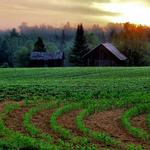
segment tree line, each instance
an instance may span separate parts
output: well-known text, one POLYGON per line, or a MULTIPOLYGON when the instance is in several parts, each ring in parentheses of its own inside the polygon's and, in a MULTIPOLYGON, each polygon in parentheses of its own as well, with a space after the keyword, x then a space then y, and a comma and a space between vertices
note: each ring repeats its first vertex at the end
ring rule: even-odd
POLYGON ((16 28, 10 30, 0 31, 0 67, 28 67, 30 54, 35 48, 35 45, 37 41, 37 37, 41 37, 45 51, 51 52, 60 50, 65 52, 65 66, 71 66, 69 65, 80 66, 84 66, 85 64, 84 60, 81 57, 91 49, 95 47, 99 44, 103 42, 111 42, 123 53, 129 58, 128 66, 135 66, 150 65, 150 27, 146 26, 130 24, 130 23, 121 24, 117 24, 111 23, 104 27, 103 28, 98 25, 94 25, 90 28, 86 28, 80 23, 77 28, 70 25, 70 23, 65 24, 63 28, 58 28, 51 26, 44 25, 38 26, 29 26, 25 23, 22 23, 18 29, 14 29, 16 28))

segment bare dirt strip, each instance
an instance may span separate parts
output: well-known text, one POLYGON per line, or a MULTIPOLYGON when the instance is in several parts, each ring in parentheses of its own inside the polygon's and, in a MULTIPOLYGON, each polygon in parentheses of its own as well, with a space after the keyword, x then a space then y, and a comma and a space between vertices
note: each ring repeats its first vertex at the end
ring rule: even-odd
POLYGON ((45 110, 38 113, 32 117, 31 122, 39 129, 44 133, 49 134, 53 137, 54 137, 57 142, 58 137, 59 139, 60 137, 60 136, 52 130, 51 126, 50 125, 50 117, 55 110, 53 109, 51 110, 45 110))
MULTIPOLYGON (((75 110, 73 111, 72 111, 68 113, 66 113, 61 116, 57 119, 57 121, 62 127, 70 130, 73 135, 78 136, 84 136, 82 132, 78 130, 77 126, 76 125, 76 121, 75 123, 76 118, 80 111, 81 110, 75 110)), ((98 149, 105 148, 106 148, 106 145, 102 143, 96 141, 92 139, 90 139, 90 142, 95 144, 100 148, 98 149)))
MULTIPOLYGON (((23 126, 23 118, 25 114, 26 113, 28 112, 30 108, 29 106, 27 107, 22 106, 22 107, 11 112, 5 120, 5 125, 10 129, 14 131, 16 131, 24 134, 30 136, 30 132, 29 134, 26 129, 23 126)), ((32 117, 31 122, 32 123, 44 133, 48 133, 49 134, 55 138, 58 139, 58 135, 54 132, 53 131, 50 127, 49 118, 51 114, 52 114, 54 110, 45 110, 43 111, 39 113, 38 113, 32 117)))
POLYGON ((26 135, 30 135, 23 126, 23 118, 25 114, 26 113, 27 113, 29 109, 33 106, 35 105, 33 104, 29 105, 31 106, 26 106, 25 108, 24 103, 24 101, 14 102, 16 101, 13 101, 9 102, 5 102, 10 104, 17 103, 21 106, 19 107, 21 108, 13 110, 10 114, 9 113, 6 119, 5 118, 5 123, 6 127, 7 127, 12 130, 15 131, 22 133, 26 135))
POLYGON ((143 129, 148 133, 149 133, 150 136, 150 131, 146 123, 146 120, 147 114, 143 114, 138 116, 137 116, 133 118, 132 119, 131 121, 134 127, 140 128, 143 129))
POLYGON ((58 124, 62 126, 64 128, 65 128, 69 129, 72 133, 74 135, 79 136, 83 136, 83 133, 78 130, 76 126, 75 120, 77 115, 78 115, 80 111, 79 110, 75 110, 73 111, 72 111, 68 113, 66 113, 61 116, 57 119, 58 124))
POLYGON ((23 117, 26 112, 28 112, 29 108, 25 107, 21 107, 21 108, 14 110, 9 114, 5 120, 5 125, 10 129, 14 131, 17 131, 26 135, 28 134, 24 127, 23 126, 23 117))
POLYGON ((85 123, 87 127, 95 131, 101 132, 105 132, 112 136, 113 137, 124 142, 124 143, 128 143, 141 144, 145 149, 150 150, 150 145, 145 142, 141 141, 136 138, 135 138, 131 135, 122 127, 121 122, 121 116, 124 111, 123 109, 114 109, 116 110, 112 110, 101 112, 96 113, 92 115, 85 119, 85 123))
MULTIPOLYGON (((118 109, 117 110, 113 110, 97 113, 94 114, 88 117, 85 121, 86 126, 90 128, 95 131, 104 131, 114 137, 121 140, 126 143, 129 143, 140 144, 146 149, 150 149, 150 145, 133 137, 121 126, 120 118, 124 110, 118 109)), ((49 121, 52 114, 55 110, 45 110, 38 113, 32 117, 31 121, 37 128, 41 129, 42 132, 47 133, 54 137, 56 140, 61 137, 51 129, 49 121)), ((5 121, 6 126, 11 129, 15 131, 18 131, 24 134, 28 134, 26 130, 24 128, 22 124, 23 124, 23 117, 25 113, 30 109, 22 106, 20 109, 13 110, 11 114, 9 114, 5 121)), ((63 127, 68 129, 75 135, 79 136, 83 136, 82 132, 80 132, 77 128, 75 124, 75 119, 78 114, 81 111, 77 110, 76 111, 72 111, 68 113, 64 114, 57 119, 58 123, 63 127)), ((134 117, 132 120, 133 125, 137 127, 140 127, 144 129, 147 129, 145 122, 145 115, 141 115, 140 117, 134 117)), ((0 110, 1 112, 4 106, 4 105, 8 103, 9 102, 3 102, 5 103, 0 103, 0 110)), ((99 143, 101 147, 105 147, 105 145, 101 143, 99 143)), ((94 142, 96 141, 91 141, 94 142)))
MULTIPOLYGON (((44 133, 48 133, 49 134, 55 138, 55 142, 57 142, 57 139, 62 137, 59 134, 54 132, 50 125, 50 117, 55 110, 46 110, 42 111, 38 113, 32 117, 31 122, 44 133)), ((81 111, 77 110, 76 111, 72 111, 68 113, 64 114, 57 119, 58 124, 65 128, 70 130, 71 131, 73 135, 78 136, 83 136, 83 133, 78 130, 75 124, 75 119, 78 114, 81 111)), ((106 146, 103 144, 100 145, 98 142, 99 146, 102 147, 106 146)), ((94 141, 90 141, 93 143, 98 144, 94 141)))
MULTIPOLYGON (((0 102, 0 112, 1 114, 3 110, 5 105, 9 103, 6 101, 2 101, 4 102, 0 102)), ((3 138, 3 135, 0 135, 0 138, 3 138)))

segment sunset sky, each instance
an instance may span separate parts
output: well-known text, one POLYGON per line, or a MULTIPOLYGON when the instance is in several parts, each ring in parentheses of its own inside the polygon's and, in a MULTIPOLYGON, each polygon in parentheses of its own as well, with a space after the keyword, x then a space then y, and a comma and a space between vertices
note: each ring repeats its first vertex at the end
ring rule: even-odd
POLYGON ((83 23, 87 25, 94 24, 100 24, 101 26, 105 25, 109 22, 128 22, 140 24, 150 25, 150 0, 0 0, 0 29, 12 27, 20 25, 22 22, 26 22, 30 25, 41 24, 49 24, 53 25, 60 26, 64 24, 69 21, 72 24, 83 23))

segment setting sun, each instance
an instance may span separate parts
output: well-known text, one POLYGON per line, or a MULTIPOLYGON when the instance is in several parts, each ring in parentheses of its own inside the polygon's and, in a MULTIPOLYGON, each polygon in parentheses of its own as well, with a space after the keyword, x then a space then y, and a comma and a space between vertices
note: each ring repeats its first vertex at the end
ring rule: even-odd
POLYGON ((112 21, 113 22, 118 22, 120 23, 129 22, 137 24, 150 25, 150 17, 149 19, 147 15, 150 14, 150 10, 149 7, 142 3, 98 3, 94 2, 92 6, 92 7, 99 8, 101 10, 109 11, 110 12, 114 13, 118 13, 118 16, 106 16, 107 19, 112 21))

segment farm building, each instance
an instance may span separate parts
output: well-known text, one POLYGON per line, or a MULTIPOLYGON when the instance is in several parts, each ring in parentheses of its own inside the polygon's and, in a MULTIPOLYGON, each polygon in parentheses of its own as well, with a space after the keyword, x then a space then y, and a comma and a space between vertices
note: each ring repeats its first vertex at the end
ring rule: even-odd
POLYGON ((64 52, 59 51, 57 52, 32 52, 30 56, 30 67, 59 67, 63 66, 64 60, 64 52))
POLYGON ((99 45, 95 48, 91 50, 82 57, 85 59, 87 65, 90 66, 121 66, 125 65, 127 61, 127 57, 122 54, 115 46, 110 43, 103 43, 99 45))

